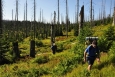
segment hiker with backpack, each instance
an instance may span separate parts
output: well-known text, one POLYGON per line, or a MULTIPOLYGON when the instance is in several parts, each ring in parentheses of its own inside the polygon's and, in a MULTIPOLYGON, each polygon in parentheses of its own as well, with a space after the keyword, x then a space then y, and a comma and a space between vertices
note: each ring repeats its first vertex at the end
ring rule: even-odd
POLYGON ((99 51, 97 44, 97 41, 95 40, 93 40, 91 45, 88 46, 84 52, 84 62, 86 62, 87 60, 88 64, 88 68, 86 68, 90 71, 95 60, 97 57, 97 61, 100 62, 99 51))
POLYGON ((57 49, 57 46, 54 42, 51 47, 53 55, 54 53, 55 55, 55 53, 57 49))

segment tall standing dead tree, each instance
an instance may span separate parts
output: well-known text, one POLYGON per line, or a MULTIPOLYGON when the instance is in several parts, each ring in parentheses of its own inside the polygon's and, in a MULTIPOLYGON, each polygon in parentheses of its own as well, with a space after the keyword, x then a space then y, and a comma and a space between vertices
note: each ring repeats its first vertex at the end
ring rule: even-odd
POLYGON ((16 0, 16 21, 18 21, 18 0, 16 0))
POLYGON ((90 24, 92 28, 92 0, 89 1, 91 1, 90 12, 90 24))
POLYGON ((2 0, 0 0, 0 37, 2 34, 2 0))
POLYGON ((40 9, 40 24, 41 22, 41 7, 40 9))
POLYGON ((16 0, 16 13, 15 20, 16 18, 15 23, 16 23, 15 25, 16 31, 15 30, 16 33, 15 39, 16 37, 16 39, 13 43, 13 50, 16 58, 20 58, 20 54, 18 46, 18 0, 16 0))
POLYGON ((112 26, 114 26, 115 24, 115 0, 114 2, 114 9, 113 18, 113 22, 112 26))
POLYGON ((26 1, 26 37, 28 37, 27 30, 27 0, 26 1))
POLYGON ((56 12, 54 10, 54 23, 52 23, 51 28, 51 47, 55 41, 55 30, 56 18, 56 12))
POLYGON ((13 8, 12 10, 12 22, 13 20, 13 8))
POLYGON ((66 35, 68 38, 68 1, 66 0, 66 35))
POLYGON ((25 3, 24 5, 24 22, 25 20, 25 3))
POLYGON ((59 12, 59 0, 58 1, 58 27, 59 25, 59 15, 60 17, 59 12))
POLYGON ((81 8, 80 15, 79 14, 80 18, 79 29, 79 33, 80 35, 80 31, 83 27, 84 17, 84 4, 81 8))
POLYGON ((77 22, 78 24, 78 20, 79 12, 79 0, 77 0, 77 22))
MULTIPOLYGON (((2 36, 2 0, 0 0, 0 39, 2 36)), ((0 48, 0 63, 1 65, 2 58, 1 53, 2 55, 1 51, 1 47, 0 48)), ((0 41, 0 46, 1 46, 1 42, 0 41)))
POLYGON ((110 16, 111 18, 111 14, 112 4, 112 0, 111 0, 110 7, 110 16))
POLYGON ((34 59, 35 55, 35 27, 36 15, 36 1, 34 0, 34 33, 33 38, 30 43, 30 57, 33 57, 34 59))
POLYGON ((113 22, 112 26, 114 26, 115 24, 115 6, 114 9, 113 18, 113 22))

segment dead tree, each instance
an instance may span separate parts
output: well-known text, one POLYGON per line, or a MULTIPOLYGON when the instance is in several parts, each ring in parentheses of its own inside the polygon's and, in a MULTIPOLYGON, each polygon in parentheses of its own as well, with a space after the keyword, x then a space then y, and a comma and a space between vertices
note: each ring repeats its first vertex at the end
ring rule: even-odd
POLYGON ((36 15, 36 0, 34 0, 34 41, 35 39, 35 27, 36 15))
POLYGON ((13 43, 13 50, 16 58, 20 58, 20 54, 18 44, 18 0, 16 0, 16 19, 15 17, 16 20, 15 21, 16 25, 15 23, 16 33, 15 39, 16 37, 16 39, 13 43))
POLYGON ((79 0, 77 0, 77 22, 78 24, 78 20, 79 12, 79 0))
POLYGON ((112 0, 111 0, 110 5, 110 16, 111 18, 111 14, 112 4, 112 0))
POLYGON ((66 35, 68 38, 68 1, 66 0, 66 35))
POLYGON ((1 21, 0 26, 0 38, 2 34, 2 0, 0 0, 0 23, 1 21))
POLYGON ((92 10, 93 11, 93 15, 92 22, 92 26, 94 26, 95 25, 94 20, 94 6, 92 10))
POLYGON ((92 28, 92 0, 91 1, 90 12, 90 24, 92 28))
POLYGON ((57 25, 58 23, 57 28, 59 32, 57 33, 59 33, 58 36, 61 32, 60 27, 61 29, 60 24, 60 11, 59 4, 59 0, 58 1, 58 21, 57 25))
POLYGON ((36 3, 35 5, 36 1, 34 0, 34 34, 30 43, 30 57, 31 57, 35 58, 35 25, 36 17, 35 19, 36 15, 36 3))
POLYGON ((26 1, 26 37, 28 37, 27 30, 27 0, 26 1))
POLYGON ((114 9, 113 18, 113 22, 112 26, 114 26, 115 24, 115 6, 114 9))
POLYGON ((54 23, 52 23, 51 28, 51 46, 55 41, 55 29, 56 17, 56 12, 54 10, 54 23))
POLYGON ((16 21, 18 21, 18 0, 16 0, 16 21))
POLYGON ((12 10, 12 22, 13 20, 13 8, 12 10))
POLYGON ((58 1, 58 27, 59 25, 59 15, 60 17, 59 12, 59 0, 58 1))
POLYGON ((83 27, 84 19, 84 4, 81 8, 80 15, 79 14, 80 19, 79 26, 79 33, 80 35, 80 31, 83 27))
POLYGON ((41 22, 41 7, 40 9, 40 24, 41 22))
MULTIPOLYGON (((0 39, 2 37, 2 0, 0 0, 0 39)), ((2 60, 2 56, 1 56, 1 49, 0 49, 0 65, 2 60)), ((0 46, 1 46, 1 42, 0 42, 0 46)), ((1 47, 0 48, 1 48, 1 47)))

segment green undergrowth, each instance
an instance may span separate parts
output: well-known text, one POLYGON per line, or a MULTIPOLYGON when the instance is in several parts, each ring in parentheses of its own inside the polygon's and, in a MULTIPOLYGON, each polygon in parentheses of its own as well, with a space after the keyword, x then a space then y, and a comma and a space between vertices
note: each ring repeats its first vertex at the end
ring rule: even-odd
MULTIPOLYGON (((51 46, 50 38, 42 40, 40 40, 36 39, 36 45, 35 49, 36 53, 36 57, 34 58, 27 56, 18 60, 14 63, 12 64, 8 64, 0 65, 0 77, 111 77, 115 76, 115 54, 114 56, 115 50, 115 43, 113 40, 111 43, 111 48, 110 46, 106 53, 101 51, 100 58, 101 62, 99 64, 96 60, 93 66, 91 72, 87 71, 87 67, 88 65, 87 63, 83 63, 83 53, 85 49, 85 45, 78 42, 78 37, 74 36, 69 36, 68 38, 65 36, 58 36, 60 37, 56 37, 56 39, 57 51, 55 55, 53 55, 50 48, 51 46)), ((107 30, 110 25, 102 25, 100 26, 95 26, 93 29, 94 34, 92 35, 99 37, 99 39, 101 43, 105 44, 104 42, 106 41, 106 43, 108 42, 107 38, 105 41, 102 41, 104 37, 102 38, 101 35, 103 35, 104 31, 107 30), (100 40, 101 37, 102 39, 100 40)), ((22 53, 20 54, 23 55, 23 53, 30 55, 29 54, 30 48, 29 50, 30 44, 30 38, 25 38, 22 43, 21 41, 19 44, 19 47, 22 53)), ((72 32, 68 34, 73 34, 72 32)), ((103 47, 107 46, 105 45, 101 47, 103 47)), ((103 48, 101 49, 104 50, 103 48)), ((101 46, 101 44, 99 45, 101 46)))

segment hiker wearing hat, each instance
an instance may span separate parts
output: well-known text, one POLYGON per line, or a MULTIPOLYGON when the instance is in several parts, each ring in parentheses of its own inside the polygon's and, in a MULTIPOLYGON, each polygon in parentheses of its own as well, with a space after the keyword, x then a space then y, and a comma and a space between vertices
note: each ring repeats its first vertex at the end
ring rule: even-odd
POLYGON ((87 60, 88 64, 88 70, 90 71, 93 64, 96 58, 97 58, 98 62, 100 62, 99 54, 99 50, 97 46, 97 41, 95 40, 91 42, 93 43, 92 44, 88 46, 84 52, 84 62, 86 62, 87 60))

